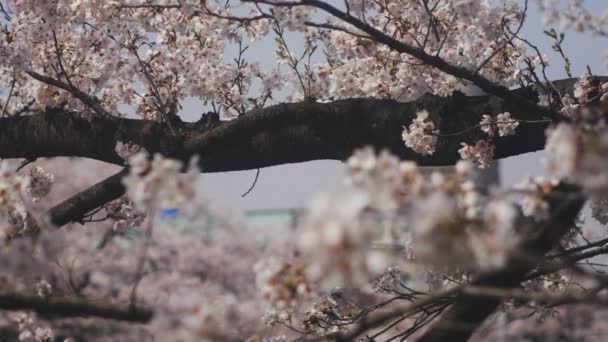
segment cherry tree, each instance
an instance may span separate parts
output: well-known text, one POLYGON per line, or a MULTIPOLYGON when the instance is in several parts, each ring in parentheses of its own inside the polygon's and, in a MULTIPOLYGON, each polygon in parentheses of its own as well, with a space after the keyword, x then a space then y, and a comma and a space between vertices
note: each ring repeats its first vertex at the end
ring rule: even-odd
POLYGON ((608 239, 602 227, 592 240, 583 223, 582 209, 589 200, 592 218, 604 226, 608 221, 608 129, 606 125, 608 79, 592 72, 573 76, 561 31, 571 29, 606 38, 608 16, 590 13, 582 1, 541 0, 532 2, 473 0, 239 0, 108 0, 47 1, 9 0, 1 4, 0 79, 5 95, 0 101, 0 235, 2 239, 0 279, 0 337, 24 341, 232 341, 352 340, 371 341, 455 341, 495 339, 494 322, 517 316, 545 319, 581 304, 605 305, 607 280, 597 259, 608 252, 608 239), (219 208, 193 185, 202 173, 244 170, 321 159, 345 160, 347 171, 345 192, 316 198, 293 231, 257 230, 219 208), (499 159, 545 149, 548 178, 528 178, 512 189, 500 189, 479 181, 479 172, 499 159), (547 25, 558 25, 546 31, 570 78, 557 81, 547 78, 548 59, 521 32, 529 6, 539 6, 547 25), (273 64, 261 64, 250 50, 274 43, 273 64), (196 121, 187 121, 183 102, 196 101, 200 106, 196 121), (180 208, 181 221, 158 219, 165 209, 180 208), (451 173, 427 172, 425 166, 455 166, 451 173), (466 96, 464 90, 477 87, 486 95, 466 96), (203 223, 210 218, 215 222, 213 230, 203 223))

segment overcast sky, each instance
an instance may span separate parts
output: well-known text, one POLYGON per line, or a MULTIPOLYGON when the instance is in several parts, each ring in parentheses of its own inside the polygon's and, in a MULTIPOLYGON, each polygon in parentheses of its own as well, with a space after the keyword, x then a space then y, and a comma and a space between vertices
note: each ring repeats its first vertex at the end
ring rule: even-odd
MULTIPOLYGON (((315 161, 304 163, 283 165, 261 169, 258 181, 252 192, 244 198, 240 196, 250 187, 255 176, 256 170, 201 175, 200 189, 206 196, 223 205, 246 210, 257 209, 302 207, 306 205, 314 195, 323 192, 337 192, 342 188, 344 171, 343 163, 335 161, 315 161)), ((605 69, 602 63, 602 55, 607 52, 606 38, 593 37, 588 34, 578 34, 568 31, 564 47, 573 64, 573 75, 580 75, 588 64, 596 74, 605 74, 605 69)), ((566 77, 561 59, 551 50, 551 42, 543 33, 544 26, 535 0, 531 0, 527 19, 521 34, 541 48, 541 51, 549 56, 551 66, 548 71, 549 79, 558 79, 566 77)), ((501 160, 500 164, 501 180, 504 185, 510 185, 519 181, 527 175, 543 175, 542 152, 537 152, 501 160)), ((258 60, 264 65, 273 64, 272 52, 274 48, 272 39, 256 46, 250 51, 249 59, 258 60)), ((587 9, 602 12, 608 9, 608 1, 588 1, 587 9)), ((201 113, 200 108, 195 108, 195 103, 184 105, 184 112, 201 113)))

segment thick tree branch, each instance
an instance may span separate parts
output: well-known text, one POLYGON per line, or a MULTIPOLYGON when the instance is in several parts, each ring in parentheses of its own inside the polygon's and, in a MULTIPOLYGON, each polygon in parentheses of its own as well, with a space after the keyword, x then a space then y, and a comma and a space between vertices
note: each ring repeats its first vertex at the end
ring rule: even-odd
MULTIPOLYGON (((357 147, 371 145, 379 149, 385 148, 404 159, 415 160, 422 165, 449 165, 457 161, 460 141, 473 142, 483 137, 481 130, 473 129, 461 135, 440 138, 436 154, 424 158, 405 147, 401 138, 402 126, 410 124, 417 111, 427 109, 442 133, 453 133, 477 125, 483 114, 509 112, 516 118, 522 119, 539 116, 516 105, 492 96, 468 97, 460 94, 444 98, 427 95, 415 101, 404 103, 386 100, 354 99, 323 103, 302 102, 278 105, 252 111, 232 121, 209 125, 184 123, 177 127, 178 136, 171 135, 163 124, 151 121, 101 117, 83 118, 75 113, 51 109, 28 116, 0 118, 0 158, 31 158, 63 156, 84 157, 121 165, 125 162, 113 151, 117 141, 130 141, 143 147, 148 151, 186 160, 193 154, 201 154, 201 165, 205 172, 251 169, 287 163, 323 159, 345 160, 357 147)), ((498 139, 496 153, 498 159, 541 149, 543 145, 545 124, 521 124, 517 136, 498 139)), ((534 92, 522 90, 517 92, 531 99, 536 99, 534 92)))
POLYGON ((0 310, 30 310, 42 315, 57 317, 96 317, 135 322, 146 323, 152 319, 153 313, 150 309, 127 306, 120 306, 109 304, 105 302, 94 302, 88 301, 78 298, 43 298, 36 296, 4 291, 0 293, 0 310))
MULTIPOLYGON (((74 113, 51 109, 28 116, 4 118, 0 119, 0 158, 23 158, 30 159, 61 156, 82 157, 123 165, 123 161, 114 150, 117 141, 136 143, 152 153, 158 153, 185 161, 195 154, 200 155, 200 167, 205 172, 241 170, 320 159, 346 160, 356 148, 371 145, 378 149, 387 149, 403 159, 415 160, 421 165, 451 165, 459 159, 460 142, 472 143, 485 137, 480 129, 466 129, 478 125, 483 114, 509 112, 517 119, 533 117, 537 114, 493 96, 468 97, 458 93, 446 98, 427 95, 415 101, 403 103, 388 100, 354 99, 323 103, 303 102, 277 105, 252 111, 232 121, 215 123, 184 123, 177 127, 178 135, 169 134, 165 126, 159 122, 108 117, 83 118, 74 113), (428 110, 436 126, 443 135, 466 130, 462 134, 440 137, 436 152, 430 156, 422 156, 405 147, 401 137, 402 127, 410 124, 419 110, 428 110)), ((118 176, 113 176, 54 207, 49 213, 53 224, 60 226, 69 222, 78 221, 89 211, 113 199, 120 197, 124 192, 118 176)), ((544 132, 547 122, 521 123, 516 135, 497 139, 495 157, 504 158, 544 148, 544 132)), ((562 93, 571 92, 574 79, 555 81, 556 86, 562 93)), ((527 89, 513 91, 532 100, 536 100, 536 92, 527 89)))
POLYGON ((166 154, 171 154, 180 148, 180 140, 169 135, 160 123, 149 121, 107 117, 94 117, 89 120, 77 114, 57 109, 47 109, 47 110, 26 116, 10 117, 0 119, 0 158, 23 158, 33 160, 42 157, 83 157, 116 164, 123 165, 124 161, 114 151, 117 141, 131 141, 145 147, 151 151, 166 154))
POLYGON ((118 173, 109 177, 102 181, 62 202, 49 210, 47 214, 50 221, 54 226, 59 227, 71 222, 81 222, 86 214, 104 204, 118 198, 124 194, 125 189, 121 181, 123 177, 127 174, 127 169, 124 169, 118 173))

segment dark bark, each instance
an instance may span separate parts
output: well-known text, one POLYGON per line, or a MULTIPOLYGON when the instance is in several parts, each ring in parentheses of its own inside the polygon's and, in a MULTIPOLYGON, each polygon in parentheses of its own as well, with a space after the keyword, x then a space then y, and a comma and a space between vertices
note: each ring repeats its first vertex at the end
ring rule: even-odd
POLYGON ((106 302, 93 302, 77 298, 42 298, 37 296, 8 292, 0 292, 0 309, 5 310, 31 310, 43 316, 56 317, 95 317, 134 322, 145 323, 150 321, 153 316, 153 312, 147 308, 128 306, 121 306, 110 304, 106 302))
POLYGON ((106 203, 118 198, 124 194, 125 190, 121 180, 127 174, 127 170, 123 169, 122 171, 105 179, 102 181, 60 203, 48 211, 48 218, 55 227, 60 227, 71 222, 81 222, 86 214, 106 203))
MULTIPOLYGON (((212 124, 208 122, 184 123, 177 126, 178 135, 172 135, 166 127, 157 122, 116 118, 97 117, 87 120, 75 114, 57 110, 50 110, 30 116, 0 119, 0 158, 29 158, 65 156, 90 158, 121 165, 125 163, 114 150, 117 141, 130 141, 142 146, 150 152, 162 154, 185 161, 195 154, 200 155, 200 166, 203 172, 233 171, 321 159, 345 160, 357 148, 370 145, 378 149, 386 149, 403 159, 415 160, 421 165, 451 165, 459 159, 460 142, 472 143, 487 136, 478 128, 471 129, 459 135, 439 138, 437 150, 432 156, 422 156, 405 147, 401 137, 403 126, 408 126, 419 110, 427 109, 441 134, 460 132, 478 124, 483 114, 495 114, 509 111, 515 119, 535 120, 542 118, 538 114, 494 96, 469 97, 459 93, 445 98, 427 95, 406 104, 388 100, 354 99, 323 103, 302 102, 278 105, 252 111, 233 121, 212 124)), ((54 207, 49 213, 52 223, 58 226, 80 221, 87 212, 113 199, 120 197, 125 192, 118 176, 113 176, 54 207)), ((499 159, 543 149, 547 123, 522 123, 514 136, 496 138, 495 158, 499 159)), ((574 79, 555 81, 555 86, 562 92, 571 92, 574 79)), ((535 102, 537 94, 528 88, 513 91, 535 102)))
MULTIPOLYGON (((0 119, 0 158, 84 157, 121 165, 125 162, 113 151, 117 141, 132 142, 142 146, 150 152, 186 160, 193 154, 201 154, 201 166, 205 172, 233 171, 321 159, 345 160, 357 147, 371 145, 379 149, 385 148, 404 159, 415 160, 421 165, 452 165, 458 158, 458 151, 460 141, 473 142, 484 136, 479 129, 473 129, 460 135, 440 138, 437 152, 431 156, 422 157, 405 147, 401 138, 402 126, 408 126, 419 110, 425 109, 430 112, 437 128, 444 134, 458 132, 478 124, 483 114, 493 114, 509 111, 517 119, 540 119, 538 114, 493 96, 468 97, 460 94, 444 98, 428 95, 406 104, 388 100, 353 99, 324 103, 305 102, 282 104, 252 111, 235 120, 214 125, 202 125, 195 123, 181 123, 176 128, 178 133, 174 135, 162 124, 151 121, 102 117, 84 118, 77 114, 57 109, 50 109, 32 115, 0 119)), ((497 139, 496 158, 502 158, 537 150, 543 148, 545 124, 522 123, 516 136, 497 139)), ((535 100, 536 94, 528 91, 515 91, 535 100)))

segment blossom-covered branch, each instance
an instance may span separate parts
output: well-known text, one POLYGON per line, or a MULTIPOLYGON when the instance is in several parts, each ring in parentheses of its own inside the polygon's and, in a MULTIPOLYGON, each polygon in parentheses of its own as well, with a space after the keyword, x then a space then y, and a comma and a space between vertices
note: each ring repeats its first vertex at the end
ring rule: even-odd
MULTIPOLYGON (((200 154, 199 164, 203 172, 240 170, 319 159, 345 160, 356 148, 367 145, 389 150, 403 159, 416 161, 421 165, 452 165, 460 158, 459 150, 461 141, 474 142, 486 136, 482 127, 477 127, 487 113, 511 112, 514 118, 530 117, 525 110, 491 96, 466 97, 460 93, 446 98, 428 95, 408 103, 368 99, 343 100, 330 103, 314 103, 304 102, 279 105, 252 111, 232 121, 205 125, 203 120, 196 123, 183 123, 178 129, 181 135, 173 136, 162 124, 152 121, 111 118, 81 118, 78 114, 51 109, 29 116, 0 118, 0 158, 26 158, 32 160, 41 157, 65 156, 89 158, 121 165, 126 161, 115 152, 115 145, 125 140, 139 145, 151 153, 159 153, 186 161, 190 156, 200 154), (422 155, 404 146, 401 136, 402 126, 414 121, 420 108, 426 110, 440 134, 435 141, 437 150, 431 155, 422 155), (463 132, 462 134, 450 136, 449 132, 463 132)), ((124 190, 117 177, 110 178, 56 206, 50 213, 52 222, 59 226, 72 221, 79 221, 87 212, 123 194, 124 190), (88 205, 81 206, 85 197, 88 205)), ((494 158, 498 159, 538 150, 544 148, 544 133, 547 121, 529 123, 522 122, 515 135, 503 137, 495 142, 494 158)), ((568 79, 554 82, 555 86, 565 93, 573 92, 576 80, 568 79)), ((538 96, 532 90, 524 89, 517 91, 532 99, 538 96)))
MULTIPOLYGON (((554 189, 547 197, 552 215, 542 223, 528 222, 529 228, 523 228, 522 231, 527 231, 531 234, 510 257, 510 260, 505 267, 499 270, 480 275, 472 284, 476 286, 487 286, 505 288, 517 287, 526 278, 526 274, 535 266, 539 256, 543 255, 553 248, 571 228, 574 221, 584 203, 585 199, 577 187, 562 185, 554 189)), ((464 296, 457 299, 433 327, 419 340, 425 342, 450 340, 451 341, 466 341, 477 327, 495 310, 502 301, 492 297, 470 297, 464 296)))
MULTIPOLYGON (((472 130, 456 137, 439 138, 437 154, 422 157, 408 149, 404 149, 400 138, 402 126, 411 123, 419 109, 427 109, 440 132, 450 133, 477 125, 484 114, 510 111, 515 118, 533 116, 524 109, 489 96, 468 97, 461 94, 444 98, 427 95, 413 102, 403 103, 386 100, 362 99, 342 100, 329 103, 287 103, 251 111, 236 120, 207 125, 205 119, 195 123, 182 123, 178 128, 180 134, 174 137, 162 124, 152 121, 117 118, 82 118, 79 114, 52 108, 30 115, 0 119, 0 158, 32 158, 61 156, 89 158, 121 165, 125 162, 114 150, 117 142, 128 141, 143 147, 148 151, 187 160, 192 154, 201 154, 200 164, 204 172, 240 170, 318 159, 332 159, 345 160, 355 148, 371 144, 379 149, 385 148, 404 159, 415 160, 422 165, 452 165, 458 158, 456 145, 461 141, 470 141, 481 135, 481 131, 472 130)), ((498 143, 496 157, 502 158, 541 149, 545 125, 541 124, 522 124, 518 137, 504 140, 504 144, 498 143)), ((529 93, 531 99, 537 96, 533 93, 529 93)))

